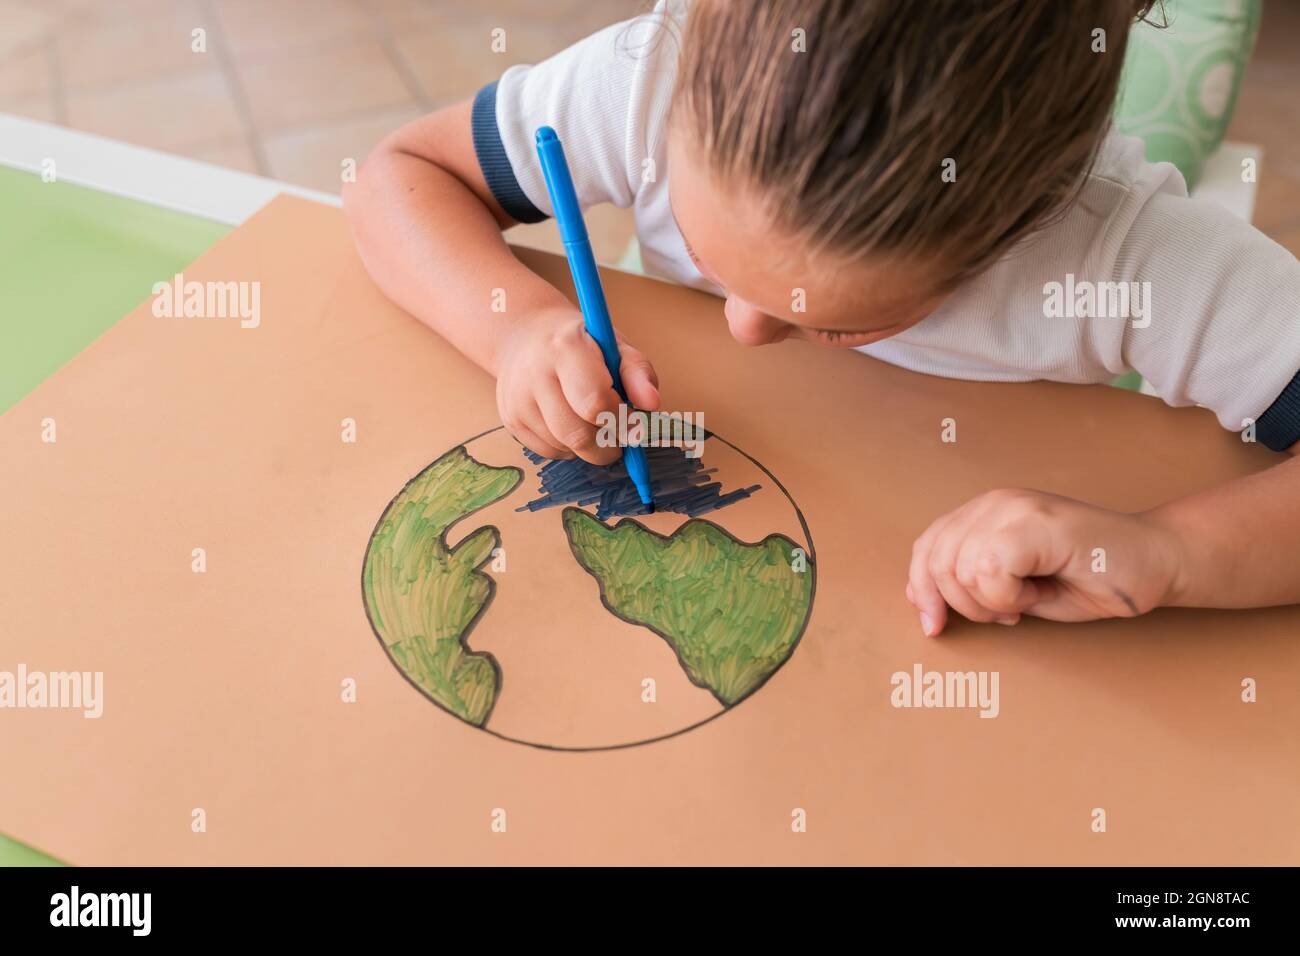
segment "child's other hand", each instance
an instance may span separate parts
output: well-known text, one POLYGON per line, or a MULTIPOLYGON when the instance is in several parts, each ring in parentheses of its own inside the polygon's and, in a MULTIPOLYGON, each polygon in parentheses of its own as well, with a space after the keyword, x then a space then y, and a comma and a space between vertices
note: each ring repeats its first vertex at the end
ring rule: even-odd
POLYGON ((1161 604, 1176 586, 1182 563, 1179 540, 1170 530, 1142 515, 1114 512, 1060 496, 1026 490, 998 490, 983 494, 932 523, 914 544, 906 595, 920 615, 922 631, 936 637, 946 626, 949 606, 972 621, 1016 624, 1023 613, 1063 622, 1142 614, 1161 604))
MULTIPOLYGON (((502 421, 511 434, 534 452, 555 459, 581 458, 595 464, 607 464, 617 459, 622 450, 617 447, 599 447, 596 442, 598 417, 603 411, 616 414, 621 401, 613 386, 598 345, 584 330, 581 313, 574 309, 554 309, 531 315, 519 321, 499 350, 497 373, 497 402, 502 421)), ((650 412, 659 409, 658 377, 648 359, 638 350, 620 339, 621 378, 632 405, 650 412)))

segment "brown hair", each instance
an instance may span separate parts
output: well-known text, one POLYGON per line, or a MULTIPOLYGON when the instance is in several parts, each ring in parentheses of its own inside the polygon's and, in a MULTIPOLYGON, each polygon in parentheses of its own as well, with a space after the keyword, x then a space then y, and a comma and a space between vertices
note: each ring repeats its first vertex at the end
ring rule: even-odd
POLYGON ((1156 0, 695 0, 682 39, 673 114, 721 182, 755 187, 775 225, 836 256, 919 254, 943 262, 947 287, 989 265, 1020 238, 1062 212, 1081 187, 1109 127, 1131 21, 1148 13, 1156 0), (1098 29, 1104 30, 1105 53, 1094 52, 1098 29), (944 168, 955 171, 956 181, 943 181, 944 168), (795 51, 802 35, 807 52, 795 51))

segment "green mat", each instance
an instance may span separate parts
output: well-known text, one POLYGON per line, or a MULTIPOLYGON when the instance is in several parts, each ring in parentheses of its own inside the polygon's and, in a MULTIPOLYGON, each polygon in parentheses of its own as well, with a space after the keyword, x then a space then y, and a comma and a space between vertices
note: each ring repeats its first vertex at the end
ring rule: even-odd
POLYGON ((8 838, 0 835, 0 866, 13 867, 57 867, 66 865, 33 849, 8 838))
POLYGON ((154 282, 172 277, 230 230, 227 226, 89 189, 61 183, 44 183, 38 175, 0 166, 0 313, 0 410, 2 414, 118 320, 150 296, 154 282))
MULTIPOLYGON (((228 226, 73 185, 42 182, 39 176, 0 166, 0 362, 0 413, 4 412, 150 295, 153 284, 179 272, 230 230, 228 226)), ((0 866, 60 865, 57 861, 0 835, 0 866)))

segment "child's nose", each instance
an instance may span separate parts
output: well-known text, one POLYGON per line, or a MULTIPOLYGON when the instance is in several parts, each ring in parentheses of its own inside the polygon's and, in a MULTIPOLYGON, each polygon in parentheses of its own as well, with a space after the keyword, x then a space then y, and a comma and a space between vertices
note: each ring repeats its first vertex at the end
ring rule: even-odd
POLYGON ((750 346, 758 346, 779 342, 788 336, 790 331, 788 324, 761 311, 735 295, 727 297, 724 310, 731 334, 739 343, 750 346))

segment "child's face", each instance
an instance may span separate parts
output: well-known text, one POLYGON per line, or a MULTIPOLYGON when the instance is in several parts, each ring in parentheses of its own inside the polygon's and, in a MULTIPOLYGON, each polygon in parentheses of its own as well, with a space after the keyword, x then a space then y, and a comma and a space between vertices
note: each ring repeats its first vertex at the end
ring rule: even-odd
POLYGON ((828 255, 810 259, 804 243, 771 229, 754 197, 722 189, 703 163, 695 162, 690 150, 679 146, 680 138, 670 145, 670 197, 673 213, 692 259, 702 274, 726 291, 725 313, 733 338, 745 345, 767 345, 795 337, 833 347, 852 348, 887 338, 919 322, 938 307, 946 296, 934 292, 933 269, 898 261, 839 261, 828 255))

